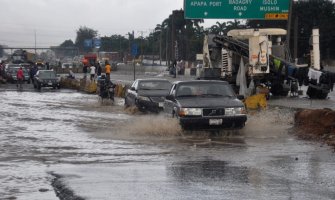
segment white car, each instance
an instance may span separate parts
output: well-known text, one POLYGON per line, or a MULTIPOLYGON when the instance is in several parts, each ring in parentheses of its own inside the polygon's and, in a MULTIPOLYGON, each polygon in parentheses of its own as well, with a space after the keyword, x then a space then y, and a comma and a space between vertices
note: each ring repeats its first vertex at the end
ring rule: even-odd
POLYGON ((68 68, 71 69, 73 67, 72 64, 73 63, 63 63, 61 67, 62 67, 62 69, 68 68))

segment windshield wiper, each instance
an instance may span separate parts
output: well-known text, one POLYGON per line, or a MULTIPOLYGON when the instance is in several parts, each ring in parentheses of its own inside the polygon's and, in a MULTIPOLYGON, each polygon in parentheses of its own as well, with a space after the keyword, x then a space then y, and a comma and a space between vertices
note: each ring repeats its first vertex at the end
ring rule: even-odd
POLYGON ((195 95, 179 95, 176 97, 193 97, 197 95, 195 95))
POLYGON ((218 94, 203 94, 200 96, 205 97, 211 96, 216 97, 220 97, 224 95, 218 94))

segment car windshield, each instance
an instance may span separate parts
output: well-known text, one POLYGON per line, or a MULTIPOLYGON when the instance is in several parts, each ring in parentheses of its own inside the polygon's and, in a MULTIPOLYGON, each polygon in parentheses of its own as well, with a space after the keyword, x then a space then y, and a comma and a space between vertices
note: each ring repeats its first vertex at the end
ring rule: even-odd
POLYGON ((145 81, 140 81, 139 84, 138 89, 141 90, 170 90, 172 84, 168 81, 154 80, 147 80, 145 81))
POLYGON ((204 82, 206 83, 198 82, 194 82, 190 83, 184 83, 179 85, 176 92, 178 98, 179 97, 197 96, 202 97, 233 97, 236 95, 235 94, 230 85, 227 84, 214 82, 212 83, 204 82))
MULTIPOLYGON (((15 68, 10 68, 9 71, 10 73, 15 75, 19 69, 19 67, 13 67, 15 68)), ((23 68, 22 68, 24 75, 28 74, 28 73, 27 69, 23 68)))
POLYGON ((42 78, 55 78, 56 76, 55 72, 53 71, 40 71, 39 73, 39 77, 42 78))

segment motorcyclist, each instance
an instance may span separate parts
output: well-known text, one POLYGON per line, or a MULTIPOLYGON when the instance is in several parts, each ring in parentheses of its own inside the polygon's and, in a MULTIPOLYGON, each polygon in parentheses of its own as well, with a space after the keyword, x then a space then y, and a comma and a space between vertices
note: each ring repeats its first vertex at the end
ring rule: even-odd
POLYGON ((114 90, 115 86, 107 77, 105 80, 100 82, 101 83, 100 88, 99 96, 103 99, 105 98, 109 98, 114 101, 114 90))

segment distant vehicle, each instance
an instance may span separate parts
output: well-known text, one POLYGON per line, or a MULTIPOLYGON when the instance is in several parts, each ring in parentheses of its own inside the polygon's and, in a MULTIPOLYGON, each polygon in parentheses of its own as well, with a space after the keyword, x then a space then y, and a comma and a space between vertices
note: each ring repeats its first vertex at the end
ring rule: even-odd
POLYGON ((32 67, 32 64, 28 63, 21 63, 20 65, 24 68, 28 70, 32 67))
POLYGON ((51 87, 55 89, 57 88, 60 89, 60 81, 58 77, 56 76, 56 72, 52 70, 39 70, 34 77, 34 82, 33 80, 34 86, 35 89, 36 87, 39 91, 42 87, 51 87))
POLYGON ((166 98, 164 105, 164 112, 168 114, 169 116, 178 118, 179 122, 183 129, 196 130, 216 130, 228 128, 243 128, 247 119, 244 104, 237 97, 228 82, 222 81, 200 80, 195 80, 193 81, 182 81, 174 83, 169 94, 166 98))
MULTIPOLYGON (((17 72, 21 66, 22 65, 16 64, 7 64, 5 67, 6 78, 7 82, 13 83, 17 83, 17 72)), ((29 85, 30 83, 29 71, 25 68, 23 67, 24 78, 24 82, 27 82, 29 85)))
POLYGON ((33 63, 35 58, 35 54, 34 54, 22 49, 18 49, 20 50, 15 50, 13 54, 11 55, 11 59, 12 63, 18 64, 23 63, 33 63))
POLYGON ((72 63, 63 63, 61 67, 63 69, 67 68, 72 69, 73 67, 72 63))
POLYGON ((117 63, 117 65, 116 63, 117 67, 125 66, 127 64, 123 63, 117 63))
POLYGON ((136 79, 133 83, 130 89, 127 90, 125 97, 125 107, 132 106, 136 106, 139 110, 143 112, 148 111, 157 113, 163 110, 163 106, 165 98, 169 92, 172 85, 168 80, 162 79, 136 79))

